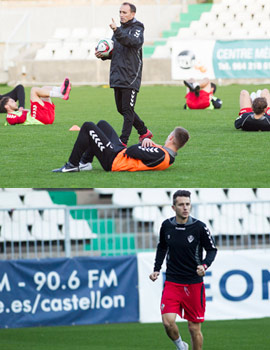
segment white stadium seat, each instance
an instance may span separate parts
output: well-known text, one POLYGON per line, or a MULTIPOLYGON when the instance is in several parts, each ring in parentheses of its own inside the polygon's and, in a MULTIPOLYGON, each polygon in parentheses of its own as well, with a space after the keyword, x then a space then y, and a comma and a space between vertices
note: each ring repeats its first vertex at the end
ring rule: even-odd
POLYGON ((76 49, 80 47, 80 45, 79 41, 72 40, 68 40, 64 42, 62 47, 71 51, 71 52, 76 49))
POLYGON ((221 215, 221 216, 214 219, 212 227, 216 235, 240 235, 245 234, 245 231, 239 220, 233 217, 227 217, 223 215, 221 215))
POLYGON ((228 203, 230 204, 225 204, 221 205, 221 214, 227 216, 228 218, 230 217, 234 217, 238 219, 243 219, 249 216, 250 215, 250 211, 248 209, 247 205, 244 203, 232 203, 234 204, 228 203))
POLYGON ((32 225, 35 223, 33 222, 40 221, 41 219, 41 217, 39 211, 35 209, 33 210, 29 210, 29 209, 27 210, 14 210, 12 213, 11 218, 12 216, 12 221, 15 222, 21 223, 27 225, 32 225))
POLYGON ((156 45, 154 52, 151 57, 152 58, 170 58, 171 56, 171 50, 169 46, 165 45, 158 45, 157 47, 156 45))
POLYGON ((72 53, 70 57, 70 59, 75 60, 80 60, 84 59, 83 60, 88 58, 90 52, 91 51, 84 48, 79 47, 74 49, 73 49, 72 53))
POLYGON ((262 28, 250 28, 252 29, 248 30, 248 35, 249 39, 264 39, 267 35, 266 29, 262 28))
POLYGON ((256 200, 255 194, 251 188, 230 188, 227 195, 229 200, 238 202, 237 201, 241 202, 242 201, 252 201, 256 200))
POLYGON ((35 191, 27 193, 26 194, 24 200, 24 202, 26 206, 35 207, 49 207, 54 206, 54 205, 48 192, 49 191, 45 191, 41 190, 39 191, 35 191))
POLYGON ((115 190, 112 196, 112 203, 119 206, 133 207, 134 206, 142 203, 140 198, 136 189, 130 188, 126 188, 128 189, 115 189, 115 190))
POLYGON ((86 38, 87 38, 88 34, 88 29, 84 27, 78 27, 73 29, 71 34, 71 38, 77 40, 82 40, 86 38))
POLYGON ((38 220, 40 221, 35 221, 35 222, 32 226, 32 228, 31 233, 33 237, 38 240, 45 241, 63 240, 65 238, 63 234, 60 231, 58 226, 55 222, 51 221, 50 222, 43 220, 38 220))
POLYGON ((143 204, 156 205, 160 206, 165 205, 167 205, 171 203, 170 199, 165 190, 161 188, 144 188, 142 191, 141 200, 143 204))
MULTIPOLYGON (((20 196, 15 192, 6 192, 4 191, 0 193, 0 208, 19 208, 24 206, 24 204, 20 198, 20 196)), ((29 193, 31 193, 30 191, 29 193)))
POLYGON ((195 211, 195 207, 194 210, 194 216, 200 220, 202 221, 218 219, 220 216, 220 212, 217 206, 218 205, 205 204, 203 205, 198 205, 195 211))
POLYGON ((133 210, 132 212, 132 216, 135 221, 146 222, 153 222, 157 220, 157 219, 161 214, 161 213, 160 209, 156 206, 136 206, 133 210))
POLYGON ((56 49, 53 57, 54 60, 65 60, 70 58, 71 56, 71 50, 68 48, 63 47, 61 48, 56 49))
POLYGON ((65 211, 64 209, 56 208, 54 209, 45 209, 43 212, 43 220, 51 222, 51 221, 59 225, 63 225, 65 221, 65 211))
POLYGON ((71 29, 69 28, 56 28, 55 32, 54 33, 53 38, 56 39, 63 41, 70 37, 71 35, 71 29))
MULTIPOLYGON (((89 35, 89 37, 97 42, 99 40, 106 37, 107 33, 107 29, 104 27, 93 27, 90 32, 89 35)), ((112 36, 111 34, 110 38, 112 36)))
POLYGON ((193 34, 194 36, 194 31, 190 28, 186 27, 188 28, 180 28, 177 35, 177 38, 187 39, 192 38, 193 34))
POLYGON ((36 60, 40 61, 45 60, 49 60, 53 59, 53 51, 49 48, 43 48, 41 49, 40 49, 36 52, 35 59, 36 60))
POLYGON ((97 234, 93 233, 91 229, 86 220, 81 219, 77 220, 70 218, 69 223, 70 237, 72 240, 91 239, 97 238, 97 234))
POLYGON ((237 40, 243 39, 247 39, 247 37, 248 33, 246 29, 242 28, 235 28, 237 29, 232 29, 231 32, 231 38, 237 40))
POLYGON ((199 199, 204 202, 224 202, 228 201, 228 200, 223 189, 221 188, 202 188, 200 189, 199 190, 199 199))
POLYGON ((257 198, 262 200, 266 200, 270 201, 270 188, 258 188, 256 192, 256 194, 257 198))
POLYGON ((35 239, 30 233, 26 224, 19 222, 7 222, 0 225, 0 234, 3 239, 7 241, 14 242, 19 242, 34 241, 35 239))
POLYGON ((267 218, 266 217, 261 215, 261 216, 255 214, 250 216, 244 220, 243 225, 244 229, 246 234, 270 234, 270 224, 267 218))
POLYGON ((11 219, 9 214, 7 210, 0 210, 0 224, 11 222, 11 219))
POLYGON ((167 205, 165 206, 161 209, 162 217, 167 218, 169 218, 175 216, 175 214, 174 210, 173 210, 171 205, 167 205))

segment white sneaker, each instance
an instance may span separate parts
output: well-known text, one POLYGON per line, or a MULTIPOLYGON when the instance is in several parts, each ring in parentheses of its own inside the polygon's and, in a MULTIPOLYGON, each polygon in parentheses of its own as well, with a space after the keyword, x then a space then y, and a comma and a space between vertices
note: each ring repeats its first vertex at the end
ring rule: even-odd
POLYGON ((189 346, 186 342, 182 342, 184 346, 183 349, 184 350, 188 350, 189 346))
POLYGON ((256 92, 257 96, 257 97, 261 97, 261 94, 262 90, 257 90, 257 94, 256 92))
POLYGON ((91 171, 92 169, 93 168, 91 163, 90 162, 88 163, 81 163, 80 161, 79 166, 79 171, 91 171))

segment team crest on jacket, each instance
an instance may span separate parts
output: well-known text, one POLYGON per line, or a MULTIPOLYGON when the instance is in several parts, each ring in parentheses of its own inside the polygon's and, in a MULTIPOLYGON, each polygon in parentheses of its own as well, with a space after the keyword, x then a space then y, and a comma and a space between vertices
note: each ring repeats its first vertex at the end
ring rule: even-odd
POLYGON ((194 236, 193 235, 189 235, 187 238, 188 242, 190 243, 194 240, 194 236))

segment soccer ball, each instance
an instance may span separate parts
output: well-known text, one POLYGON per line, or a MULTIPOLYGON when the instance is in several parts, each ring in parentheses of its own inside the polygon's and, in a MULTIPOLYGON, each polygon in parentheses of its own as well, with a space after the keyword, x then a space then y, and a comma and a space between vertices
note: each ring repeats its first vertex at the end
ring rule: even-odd
POLYGON ((110 56, 113 50, 114 44, 113 40, 109 39, 103 39, 99 41, 96 47, 96 50, 100 53, 102 53, 103 57, 107 57, 110 56))

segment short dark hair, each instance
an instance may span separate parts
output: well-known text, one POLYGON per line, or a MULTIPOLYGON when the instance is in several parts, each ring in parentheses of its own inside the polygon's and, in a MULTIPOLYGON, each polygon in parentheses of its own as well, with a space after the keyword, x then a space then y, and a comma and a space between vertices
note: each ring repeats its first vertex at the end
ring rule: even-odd
POLYGON ((5 107, 5 106, 8 102, 10 98, 9 96, 7 96, 3 97, 0 101, 0 113, 7 113, 7 111, 5 107))
POLYGON ((181 127, 176 127, 174 130, 174 142, 176 146, 178 149, 184 146, 187 141, 188 141, 190 137, 188 131, 185 129, 181 127))
POLYGON ((190 192, 186 190, 177 190, 173 195, 173 205, 177 204, 176 203, 176 198, 179 197, 186 197, 191 198, 191 192, 190 192))
POLYGON ((136 6, 134 4, 127 2, 123 2, 122 5, 128 5, 130 8, 131 12, 136 13, 136 6))
POLYGON ((213 88, 213 93, 215 93, 217 88, 216 84, 212 82, 211 83, 211 88, 213 88))
POLYGON ((252 108, 255 114, 258 115, 264 112, 264 109, 267 108, 268 104, 266 98, 264 97, 257 97, 259 98, 255 98, 252 104, 252 108))

